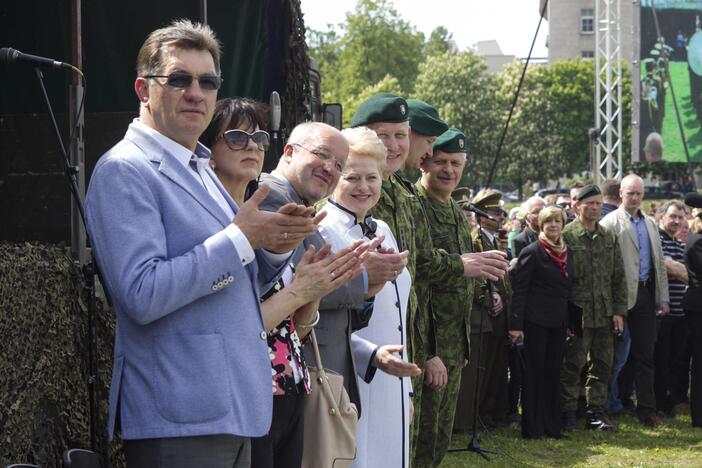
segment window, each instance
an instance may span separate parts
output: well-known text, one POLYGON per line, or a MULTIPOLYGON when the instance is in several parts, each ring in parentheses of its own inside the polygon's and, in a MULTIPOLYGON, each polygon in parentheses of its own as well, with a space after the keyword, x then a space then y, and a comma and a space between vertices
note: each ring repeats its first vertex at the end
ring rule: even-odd
POLYGON ((593 59, 594 57, 594 52, 589 50, 585 51, 581 51, 581 58, 586 59, 593 59))
POLYGON ((580 26, 580 30, 582 34, 593 34, 594 32, 595 23, 594 10, 592 9, 582 9, 581 11, 580 26))

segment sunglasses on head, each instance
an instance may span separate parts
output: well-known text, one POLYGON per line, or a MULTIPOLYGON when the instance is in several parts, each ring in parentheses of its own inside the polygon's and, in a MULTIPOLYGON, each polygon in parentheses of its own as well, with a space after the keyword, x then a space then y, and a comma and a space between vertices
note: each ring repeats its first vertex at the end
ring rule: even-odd
POLYGON ((252 133, 237 129, 233 129, 225 132, 224 131, 223 138, 228 147, 233 150, 240 150, 245 148, 248 144, 249 139, 255 143, 259 149, 266 151, 268 150, 270 142, 270 137, 268 133, 262 130, 258 130, 252 133))
POLYGON ((143 77, 148 79, 165 78, 168 86, 179 89, 188 89, 191 85, 194 79, 197 80, 201 89, 207 91, 211 91, 218 90, 221 86, 223 80, 220 76, 212 75, 207 75, 195 76, 189 73, 181 72, 175 72, 168 75, 147 75, 143 77))

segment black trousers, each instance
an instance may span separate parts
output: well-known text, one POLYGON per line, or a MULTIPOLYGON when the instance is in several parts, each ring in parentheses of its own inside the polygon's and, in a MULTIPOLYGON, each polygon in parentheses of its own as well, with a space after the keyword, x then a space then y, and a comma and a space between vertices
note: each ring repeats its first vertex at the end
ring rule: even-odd
POLYGON ((692 345, 692 360, 690 380, 690 405, 692 424, 695 427, 702 427, 702 313, 693 311, 686 310, 685 313, 689 328, 692 345))
POLYGON ((524 366, 523 365, 523 354, 522 349, 512 346, 509 350, 509 354, 508 356, 509 362, 508 405, 508 411, 510 415, 514 415, 518 414, 518 407, 520 402, 522 387, 524 366))
POLYGON ((681 401, 679 396, 686 392, 679 387, 682 381, 681 373, 690 371, 685 366, 684 360, 687 341, 687 324, 684 317, 669 317, 657 319, 657 337, 654 360, 655 366, 654 388, 656 400, 656 408, 660 411, 670 411, 681 401))
POLYGON ((636 305, 628 311, 628 323, 631 335, 631 346, 630 357, 633 361, 633 371, 637 400, 637 416, 643 420, 655 414, 656 408, 654 389, 654 352, 656 340, 656 318, 654 308, 654 295, 652 288, 639 283, 636 305))
POLYGON ((231 435, 213 435, 207 436, 129 440, 124 441, 127 468, 189 468, 193 467, 224 468, 248 468, 250 464, 250 443, 248 438, 231 435))
POLYGON ((304 421, 304 409, 305 393, 298 385, 299 393, 290 393, 273 397, 273 418, 269 434, 263 437, 251 438, 251 468, 299 468, 302 460, 304 421))
POLYGON ((524 326, 524 350, 525 366, 523 378, 522 401, 522 437, 527 438, 536 438, 544 436, 561 437, 561 414, 559 393, 560 377, 560 370, 565 347, 565 327, 554 328, 544 327, 525 321, 524 326))

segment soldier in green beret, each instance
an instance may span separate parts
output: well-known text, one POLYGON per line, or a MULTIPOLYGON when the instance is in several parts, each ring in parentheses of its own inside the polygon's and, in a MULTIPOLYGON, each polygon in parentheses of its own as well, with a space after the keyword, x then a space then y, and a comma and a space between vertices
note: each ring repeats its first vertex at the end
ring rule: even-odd
MULTIPOLYGON (((462 369, 469 358, 470 317, 473 292, 473 281, 460 275, 454 283, 431 283, 430 288, 431 297, 429 307, 431 314, 428 318, 428 328, 434 332, 428 337, 432 340, 427 347, 432 360, 446 369, 446 384, 440 386, 428 384, 422 392, 414 465, 425 467, 439 466, 450 444, 462 369)), ((451 128, 437 138, 433 145, 433 155, 421 163, 422 176, 416 185, 418 197, 427 215, 433 246, 455 256, 473 253, 470 228, 460 208, 450 196, 460 181, 466 162, 467 145, 465 135, 458 130, 451 128)))
MULTIPOLYGON (((509 344, 506 318, 508 314, 507 307, 511 297, 511 287, 507 276, 499 281, 490 281, 490 289, 486 281, 475 281, 471 319, 470 354, 472 358, 463 370, 454 423, 454 430, 461 431, 471 430, 473 423, 473 404, 479 372, 480 372, 479 405, 479 416, 483 426, 492 427, 506 423, 508 410, 507 377, 509 344), (482 343, 480 354, 480 365, 477 361, 478 347, 482 343)), ((477 214, 477 220, 480 228, 472 231, 473 249, 478 252, 495 249, 500 250, 498 232, 507 215, 502 205, 502 194, 498 191, 490 189, 482 189, 472 200, 472 205, 494 218, 490 219, 477 214)))
POLYGON ((571 336, 567 342, 560 377, 563 430, 573 430, 576 426, 576 414, 582 368, 587 364, 586 394, 587 406, 586 428, 601 431, 612 431, 618 429, 604 418, 604 414, 613 362, 614 333, 624 331, 623 317, 627 314, 627 290, 625 274, 620 248, 614 233, 598 223, 604 199, 597 185, 588 185, 580 189, 575 198, 578 217, 563 229, 563 237, 573 261, 572 300, 583 309, 583 337, 571 336))
MULTIPOLYGON (((459 256, 434 248, 427 215, 417 196, 417 188, 398 174, 399 168, 418 168, 423 156, 428 152, 426 140, 431 142, 447 128, 430 105, 417 100, 410 100, 415 107, 408 107, 408 103, 401 97, 388 93, 380 93, 363 102, 351 120, 352 126, 367 126, 375 131, 386 146, 387 152, 387 164, 384 173, 380 200, 373 209, 373 216, 388 223, 398 242, 399 249, 410 251, 407 266, 412 276, 413 284, 408 307, 408 335, 410 360, 424 369, 424 382, 420 379, 413 381, 414 401, 420 403, 423 387, 442 388, 447 382, 446 368, 434 354, 435 337, 429 326, 430 308, 429 303, 430 283, 459 282, 464 276, 493 277, 503 276, 507 265, 503 258, 490 253, 479 256, 459 256), (410 125, 419 129, 418 134, 427 133, 425 140, 413 137, 410 125)), ((419 419, 420 404, 415 405, 412 451, 416 445, 416 424, 419 419)))

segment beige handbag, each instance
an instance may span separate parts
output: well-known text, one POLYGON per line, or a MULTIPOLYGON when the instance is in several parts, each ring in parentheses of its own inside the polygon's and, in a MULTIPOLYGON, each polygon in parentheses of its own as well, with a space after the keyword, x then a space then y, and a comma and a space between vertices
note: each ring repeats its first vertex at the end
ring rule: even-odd
POLYGON ((306 396, 304 412, 304 438, 302 468, 341 468, 350 467, 356 456, 355 438, 358 419, 358 412, 355 404, 351 403, 348 394, 343 385, 343 376, 333 371, 324 369, 322 364, 315 334, 313 329, 309 337, 311 342, 317 366, 308 368, 312 384, 311 393, 306 396))

